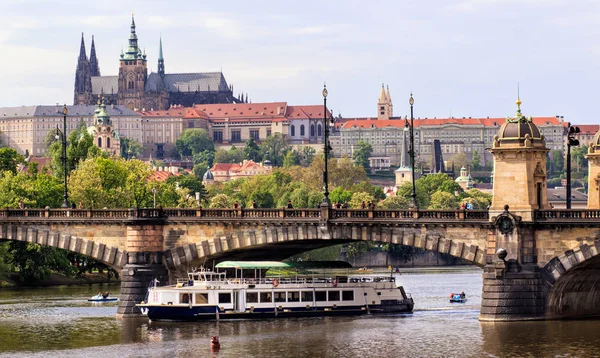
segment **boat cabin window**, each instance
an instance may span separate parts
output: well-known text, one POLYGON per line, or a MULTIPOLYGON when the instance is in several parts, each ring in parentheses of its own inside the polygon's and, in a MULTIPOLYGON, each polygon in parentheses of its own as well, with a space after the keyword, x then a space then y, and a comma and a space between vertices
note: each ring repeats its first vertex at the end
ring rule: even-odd
POLYGON ((258 292, 247 292, 246 295, 246 302, 249 303, 258 303, 258 292))
POLYGON ((339 301, 340 299, 340 292, 338 291, 328 291, 328 300, 331 301, 339 301))
POLYGON ((231 297, 231 293, 218 293, 219 303, 231 303, 232 301, 231 297))
POLYGON ((342 291, 342 300, 345 301, 353 301, 354 299, 354 292, 353 290, 350 290, 346 291, 342 291))
POLYGON ((286 292, 274 292, 274 301, 277 302, 285 302, 286 300, 286 292))
POLYGON ((179 302, 183 304, 186 304, 190 302, 191 294, 185 293, 181 293, 180 295, 179 302))
POLYGON ((327 292, 325 291, 315 291, 315 301, 327 301, 327 292))
POLYGON ((207 304, 208 302, 208 294, 200 293, 196 293, 195 296, 195 303, 198 304, 207 304))
POLYGON ((189 280, 198 281, 200 280, 200 275, 198 274, 190 274, 188 275, 189 279, 189 280))
POLYGON ((302 291, 302 301, 305 302, 312 302, 313 300, 313 292, 311 291, 302 291))
POLYGON ((273 302, 272 300, 272 296, 270 292, 261 292, 260 295, 260 302, 263 303, 267 302, 269 303, 273 302))
POLYGON ((288 302, 299 302, 300 300, 300 292, 296 291, 292 291, 294 292, 288 292, 288 302))

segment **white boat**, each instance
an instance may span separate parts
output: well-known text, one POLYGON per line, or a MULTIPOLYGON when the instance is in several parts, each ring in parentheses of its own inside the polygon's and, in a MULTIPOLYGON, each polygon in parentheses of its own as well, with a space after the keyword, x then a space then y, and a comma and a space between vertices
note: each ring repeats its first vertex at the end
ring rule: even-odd
POLYGON ((226 273, 202 269, 188 273, 188 277, 174 285, 160 287, 155 284, 149 288, 146 300, 136 306, 152 320, 189 321, 283 317, 346 315, 355 315, 385 313, 411 313, 413 308, 413 300, 396 281, 396 276, 372 275, 367 280, 363 274, 358 280, 347 274, 318 275, 313 271, 307 274, 301 274, 299 268, 316 264, 304 263, 225 261, 215 267, 235 273, 234 277, 227 277, 226 273), (263 273, 269 269, 287 270, 291 275, 264 278, 263 273))
POLYGON ((88 302, 113 302, 118 300, 118 298, 116 297, 110 297, 110 294, 105 295, 101 294, 98 294, 88 299, 88 302))

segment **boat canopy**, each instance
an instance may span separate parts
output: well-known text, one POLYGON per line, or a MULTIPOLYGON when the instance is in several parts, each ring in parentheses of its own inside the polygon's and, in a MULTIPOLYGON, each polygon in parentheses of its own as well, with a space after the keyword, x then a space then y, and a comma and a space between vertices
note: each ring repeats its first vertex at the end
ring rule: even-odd
POLYGON ((253 269, 287 268, 349 268, 353 267, 349 263, 342 261, 313 261, 291 262, 269 261, 225 261, 214 266, 217 268, 230 268, 253 269))

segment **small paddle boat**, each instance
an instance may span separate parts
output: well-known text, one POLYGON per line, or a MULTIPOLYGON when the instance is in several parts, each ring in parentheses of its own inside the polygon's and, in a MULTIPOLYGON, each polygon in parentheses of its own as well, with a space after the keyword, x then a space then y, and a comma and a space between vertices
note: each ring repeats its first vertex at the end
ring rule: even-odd
POLYGON ((449 302, 452 303, 466 303, 467 301, 466 295, 463 293, 458 294, 452 293, 450 296, 449 302))
POLYGON ((100 293, 88 299, 88 302, 113 302, 118 300, 118 298, 116 297, 110 297, 110 293, 108 292, 103 294, 101 293, 100 293))

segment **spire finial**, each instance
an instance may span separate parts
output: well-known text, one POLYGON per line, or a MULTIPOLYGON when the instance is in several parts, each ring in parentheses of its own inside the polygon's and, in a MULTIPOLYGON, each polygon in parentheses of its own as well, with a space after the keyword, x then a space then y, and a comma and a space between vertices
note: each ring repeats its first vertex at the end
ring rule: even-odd
POLYGON ((520 106, 522 102, 520 99, 520 94, 519 83, 517 83, 517 86, 518 98, 516 102, 518 108, 517 109, 517 114, 520 114, 521 112, 520 106))

